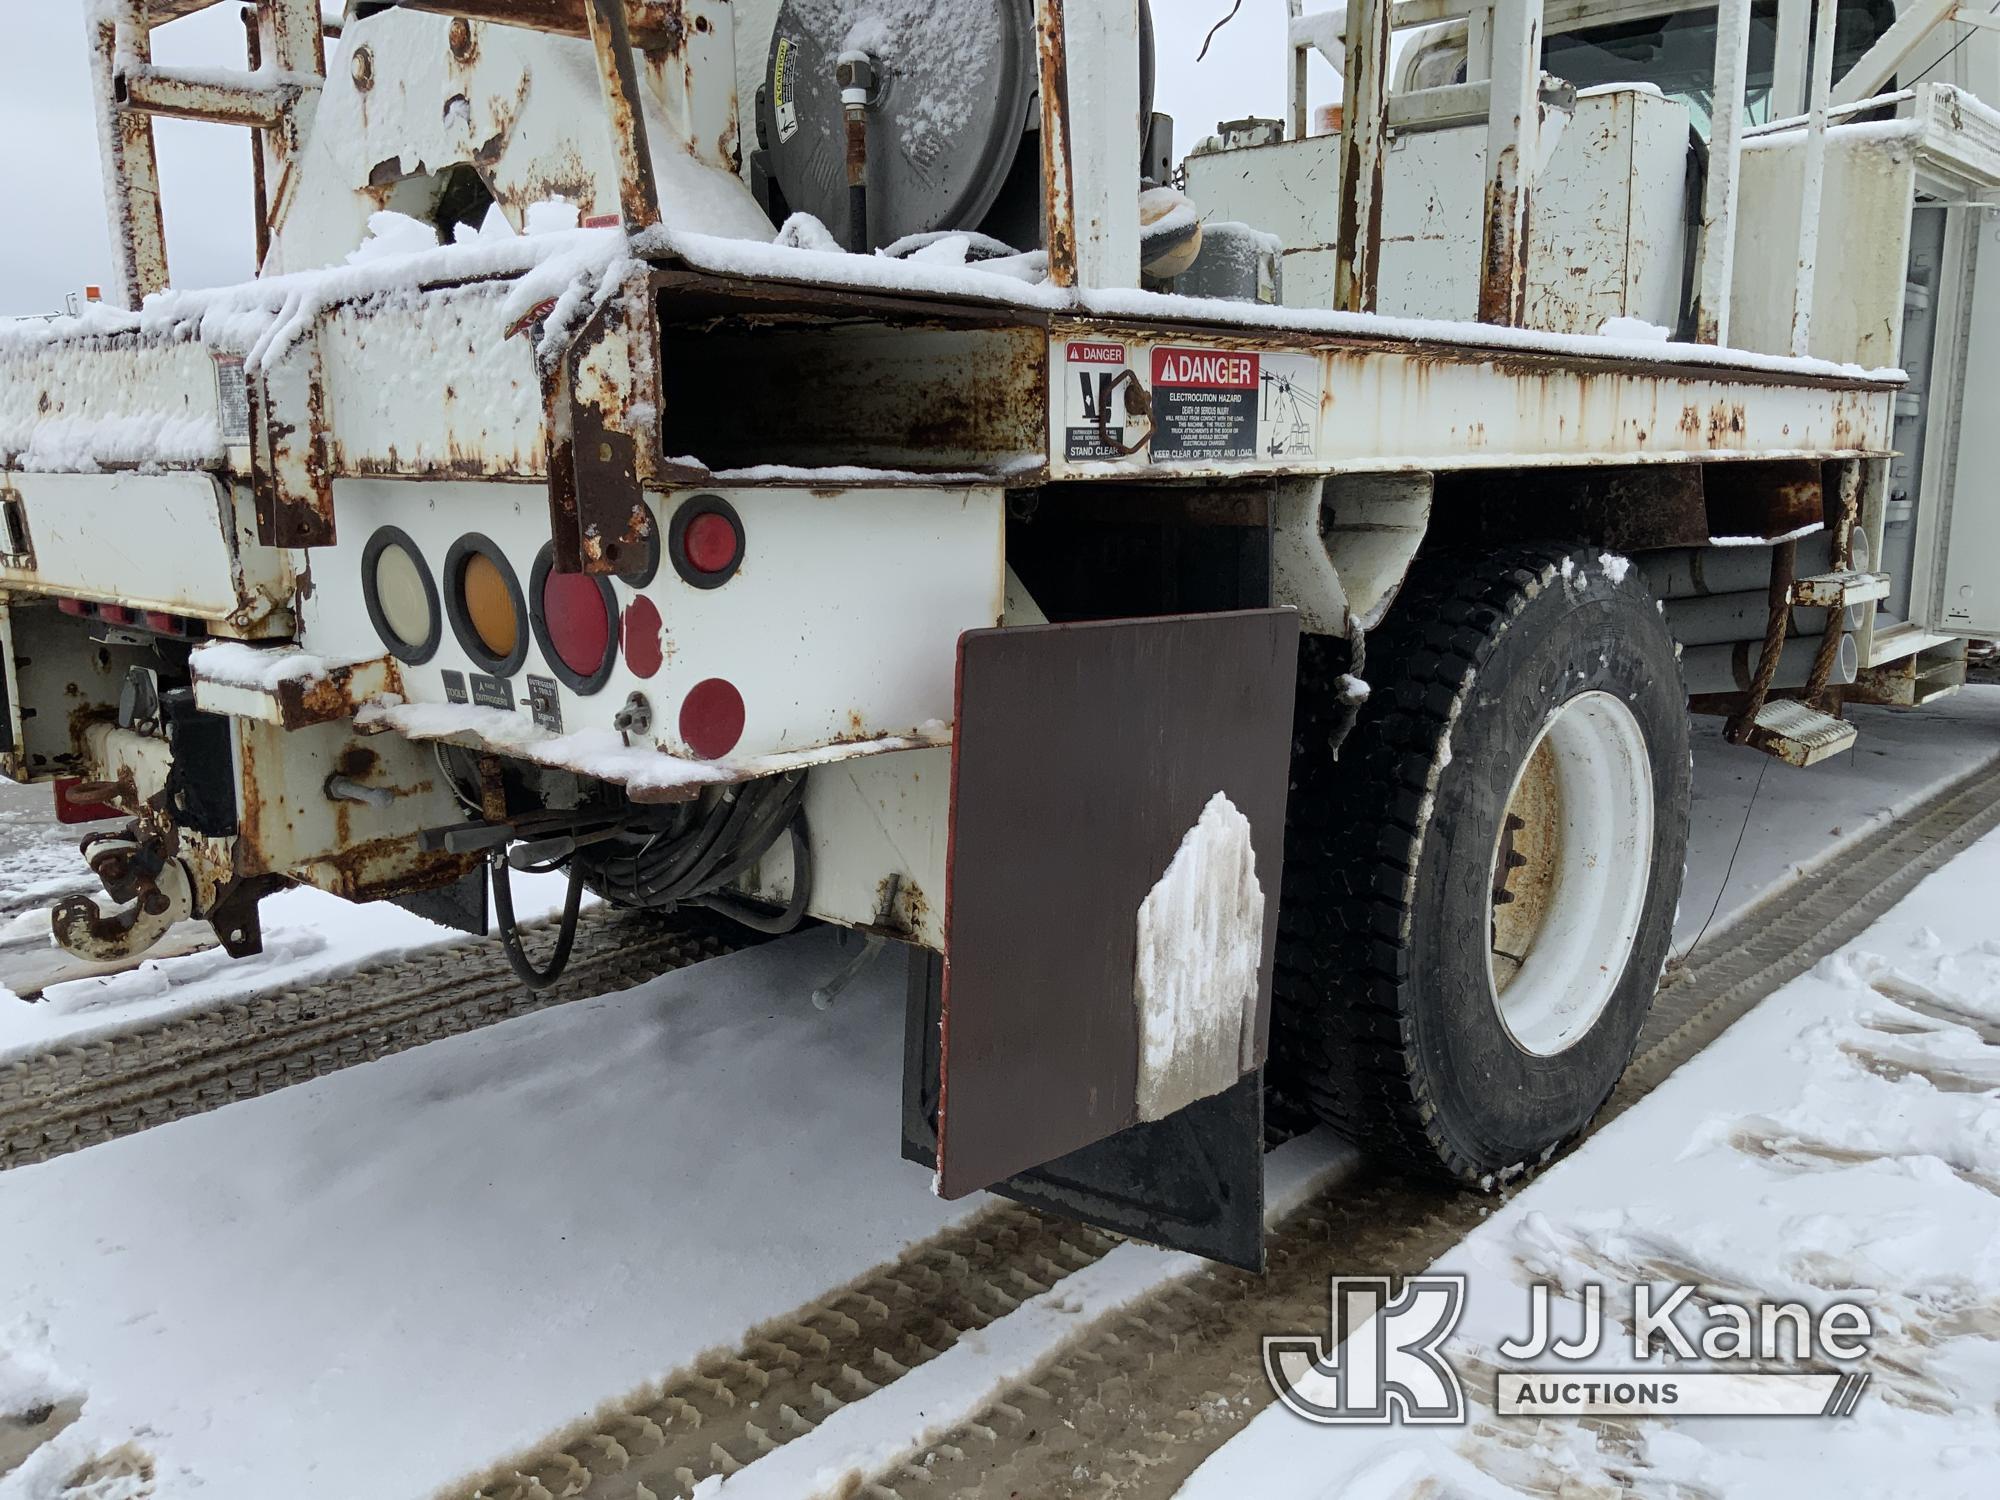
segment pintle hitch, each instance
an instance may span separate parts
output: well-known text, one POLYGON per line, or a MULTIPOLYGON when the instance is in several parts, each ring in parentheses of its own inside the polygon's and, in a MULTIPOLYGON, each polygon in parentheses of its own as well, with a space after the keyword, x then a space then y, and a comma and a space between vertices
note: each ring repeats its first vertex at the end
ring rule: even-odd
POLYGON ((184 866, 150 841, 141 841, 130 827, 118 833, 93 833, 82 841, 81 852, 118 909, 104 912, 91 895, 79 895, 62 900, 51 910, 51 927, 57 944, 75 957, 96 963, 116 963, 135 958, 158 943, 171 927, 193 914, 192 884, 184 866))

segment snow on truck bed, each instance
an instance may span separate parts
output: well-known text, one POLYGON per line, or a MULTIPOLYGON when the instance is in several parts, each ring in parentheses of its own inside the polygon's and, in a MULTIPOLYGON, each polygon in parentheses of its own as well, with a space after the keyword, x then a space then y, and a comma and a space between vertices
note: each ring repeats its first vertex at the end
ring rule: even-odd
POLYGON ((1669 341, 1620 319, 1596 335, 1557 334, 1477 323, 1334 312, 1120 289, 1068 290, 1038 279, 1046 270, 1035 255, 962 262, 932 244, 906 257, 846 254, 813 222, 764 239, 661 225, 633 236, 618 228, 570 228, 516 235, 498 225, 446 246, 408 249, 406 216, 380 212, 372 218, 378 236, 342 266, 283 274, 219 289, 157 292, 136 313, 95 306, 80 317, 0 325, 0 359, 11 349, 134 333, 163 337, 199 337, 216 348, 244 354, 251 370, 283 353, 325 311, 344 302, 392 300, 426 288, 483 279, 514 282, 501 314, 511 323, 551 300, 559 303, 543 337, 558 340, 574 328, 595 301, 645 264, 674 262, 719 276, 1015 306, 1031 312, 1189 323, 1423 345, 1748 371, 1811 380, 1902 381, 1899 370, 1669 341))

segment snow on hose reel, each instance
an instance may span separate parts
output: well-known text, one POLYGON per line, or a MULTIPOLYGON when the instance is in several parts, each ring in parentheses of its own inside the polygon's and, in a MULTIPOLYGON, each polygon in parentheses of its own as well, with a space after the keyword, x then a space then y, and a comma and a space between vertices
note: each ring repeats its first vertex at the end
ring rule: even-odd
MULTIPOLYGON (((756 105, 760 167, 770 215, 779 223, 795 211, 811 214, 848 249, 865 254, 913 236, 949 231, 977 231, 1023 250, 1041 244, 1040 156, 1033 114, 1039 69, 1032 0, 783 0, 756 105)), ((1155 58, 1150 5, 1141 0, 1140 19, 1141 128, 1151 119, 1155 58)))

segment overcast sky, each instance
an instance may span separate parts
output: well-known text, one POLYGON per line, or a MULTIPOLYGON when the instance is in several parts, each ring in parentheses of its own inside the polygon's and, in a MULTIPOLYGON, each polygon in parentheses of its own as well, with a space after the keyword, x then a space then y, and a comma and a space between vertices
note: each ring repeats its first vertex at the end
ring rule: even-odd
MULTIPOLYGON (((82 0, 0 0, 0 142, 0 261, 0 314, 51 312, 86 283, 108 283, 111 273, 97 144, 90 106, 82 0)), ((1159 108, 1175 116, 1180 152, 1225 118, 1283 113, 1285 0, 1246 0, 1198 68, 1193 60, 1209 27, 1228 12, 1232 0, 1154 0, 1160 51, 1159 108)), ((186 287, 226 284, 252 274, 248 135, 232 127, 164 120, 155 122, 173 284, 186 287)), ((238 4, 225 2, 206 12, 172 23, 155 34, 155 59, 166 64, 242 65, 243 41, 238 4)), ((1317 90, 1338 93, 1329 70, 1317 62, 1317 90)))

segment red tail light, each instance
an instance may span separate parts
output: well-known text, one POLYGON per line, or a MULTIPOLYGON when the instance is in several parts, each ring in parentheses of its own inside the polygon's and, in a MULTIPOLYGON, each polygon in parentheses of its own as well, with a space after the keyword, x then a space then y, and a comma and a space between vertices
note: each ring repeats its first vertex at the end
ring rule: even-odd
POLYGON ((697 496, 682 504, 671 521, 668 551, 676 570, 683 580, 698 588, 713 589, 729 581, 741 567, 747 545, 743 523, 733 507, 719 496, 697 496))
POLYGON ((545 584, 541 600, 553 649, 560 660, 574 672, 586 676, 595 672, 602 664, 610 646, 610 618, 594 580, 583 575, 551 573, 545 584))
POLYGON ((131 609, 120 605, 104 604, 98 607, 97 614, 100 619, 116 624, 132 624, 137 614, 131 609))
POLYGON ((537 559, 531 578, 531 618, 537 642, 547 663, 560 679, 582 694, 601 689, 615 663, 618 622, 617 600, 608 581, 600 577, 554 572, 552 546, 545 546, 537 559))
POLYGON ((78 824, 125 816, 123 810, 114 804, 77 799, 74 795, 77 788, 87 785, 81 778, 65 777, 54 780, 54 799, 57 821, 62 824, 78 824))
POLYGON ((78 617, 87 617, 93 612, 89 602, 78 598, 62 598, 57 601, 58 609, 65 614, 78 617))

